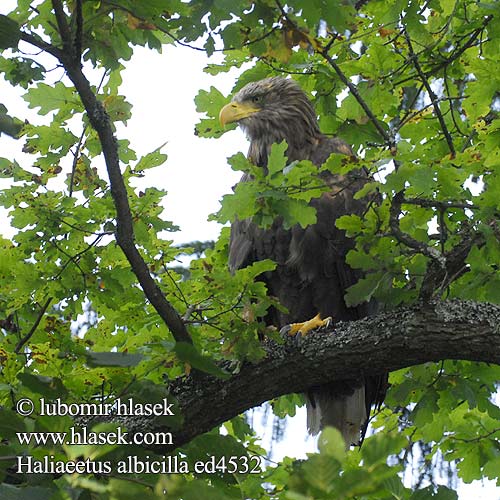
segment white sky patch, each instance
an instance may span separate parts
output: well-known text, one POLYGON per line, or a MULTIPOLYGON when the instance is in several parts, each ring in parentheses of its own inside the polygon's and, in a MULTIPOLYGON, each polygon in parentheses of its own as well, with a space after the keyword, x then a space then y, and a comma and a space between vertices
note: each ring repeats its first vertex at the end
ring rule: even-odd
POLYGON ((248 145, 241 131, 230 131, 218 139, 204 139, 194 135, 194 126, 200 117, 195 108, 194 99, 200 88, 209 89, 212 84, 227 95, 230 91, 237 75, 234 70, 214 78, 202 72, 208 61, 204 54, 190 49, 167 46, 161 56, 139 47, 123 76, 124 82, 120 90, 134 106, 133 114, 126 127, 118 126, 117 136, 131 139, 131 146, 140 156, 154 150, 162 143, 167 143, 162 151, 169 155, 164 165, 146 173, 142 186, 152 185, 167 190, 168 194, 164 202, 165 209, 164 216, 181 227, 181 232, 168 235, 177 243, 199 240, 214 239, 219 235, 219 225, 213 222, 207 222, 208 215, 219 209, 219 201, 223 195, 230 192, 232 187, 240 179, 240 174, 231 170, 227 162, 227 157, 240 151, 246 152, 248 145), (142 75, 147 75, 147 81, 143 80, 142 75))

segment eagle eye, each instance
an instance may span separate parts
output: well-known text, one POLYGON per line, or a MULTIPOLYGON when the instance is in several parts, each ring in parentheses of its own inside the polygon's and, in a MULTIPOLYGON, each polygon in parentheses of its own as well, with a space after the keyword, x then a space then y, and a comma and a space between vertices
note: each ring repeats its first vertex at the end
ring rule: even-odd
POLYGON ((257 96, 252 96, 251 101, 254 103, 260 103, 262 100, 262 96, 256 95, 257 96))

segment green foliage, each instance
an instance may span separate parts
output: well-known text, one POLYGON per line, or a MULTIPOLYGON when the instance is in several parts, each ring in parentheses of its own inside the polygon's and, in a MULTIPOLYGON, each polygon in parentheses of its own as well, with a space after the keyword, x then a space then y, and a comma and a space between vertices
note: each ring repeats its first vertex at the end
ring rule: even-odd
POLYGON ((20 38, 20 32, 18 24, 12 19, 4 15, 0 15, 0 49, 14 48, 18 45, 20 38))
POLYGON ((7 114, 7 108, 2 104, 0 104, 0 135, 3 133, 15 138, 18 137, 22 129, 22 123, 17 119, 12 117, 7 114))
POLYGON ((250 218, 260 227, 269 228, 277 216, 281 216, 284 227, 290 228, 296 224, 305 227, 316 222, 316 216, 315 209, 307 203, 312 199, 316 198, 329 189, 317 174, 317 168, 309 161, 295 162, 285 168, 286 162, 286 141, 272 146, 266 170, 256 167, 240 153, 230 158, 229 162, 234 171, 242 171, 247 175, 244 182, 238 183, 233 194, 224 195, 221 209, 213 218, 223 223, 237 219, 250 218))
POLYGON ((405 443, 406 438, 396 434, 377 435, 366 439, 362 449, 346 453, 340 433, 336 429, 326 428, 319 437, 319 453, 309 454, 307 460, 293 462, 286 458, 283 463, 266 471, 266 479, 270 486, 270 497, 290 500, 317 499, 348 499, 355 498, 400 499, 429 498, 457 499, 456 493, 449 489, 441 486, 435 489, 430 487, 413 491, 403 486, 398 474, 398 467, 389 467, 386 462, 388 458, 397 453, 405 443), (287 488, 281 492, 281 482, 287 483, 287 488), (363 460, 363 466, 359 465, 363 460))
POLYGON ((304 402, 302 395, 298 394, 289 394, 276 399, 271 402, 273 412, 277 417, 282 418, 286 416, 292 416, 292 417, 296 414, 296 410, 298 406, 302 406, 304 402))
MULTIPOLYGON (((121 1, 39 1, 20 0, 9 15, 0 15, 0 72, 7 83, 25 90, 24 100, 39 116, 26 124, 0 103, 0 132, 21 140, 32 161, 18 163, 12 158, 0 158, 0 177, 12 182, 0 194, 0 205, 8 211, 15 235, 0 239, 0 436, 0 498, 158 498, 187 499, 212 498, 291 499, 456 499, 456 492, 435 482, 423 489, 406 488, 399 477, 410 449, 422 443, 424 473, 439 459, 449 462, 463 482, 486 478, 499 481, 500 462, 498 446, 500 411, 494 397, 500 378, 499 367, 461 361, 426 364, 393 372, 386 406, 372 422, 378 432, 366 440, 361 450, 345 451, 337 431, 327 428, 319 439, 319 451, 302 461, 288 458, 251 473, 231 473, 220 460, 265 455, 253 430, 240 415, 170 453, 189 465, 189 472, 155 473, 30 475, 13 473, 11 456, 53 457, 64 462, 78 458, 120 461, 130 455, 164 461, 161 454, 141 447, 20 443, 15 432, 66 431, 73 421, 68 417, 22 417, 11 408, 24 397, 35 401, 38 414, 40 397, 78 403, 132 397, 139 401, 157 401, 166 395, 165 385, 191 368, 223 378, 265 355, 259 336, 277 337, 263 322, 269 307, 279 307, 258 277, 274 269, 275 262, 260 261, 231 275, 227 268, 228 227, 213 246, 192 245, 178 249, 167 237, 177 226, 162 215, 165 192, 152 186, 137 191, 134 181, 168 160, 162 146, 138 159, 126 138, 116 142, 138 250, 161 291, 186 322, 194 346, 178 343, 153 306, 147 302, 127 259, 115 242, 116 212, 107 176, 101 170, 103 146, 69 77, 54 82, 45 51, 56 53, 64 47, 53 7, 61 2, 71 36, 70 52, 80 47, 85 69, 106 73, 101 84, 87 89, 96 95, 114 126, 129 119, 133 108, 119 92, 122 71, 137 45, 160 51, 165 43, 193 44, 210 54, 222 47, 221 57, 205 69, 212 75, 243 67, 233 90, 267 76, 290 73, 311 97, 323 131, 346 139, 359 156, 356 163, 333 155, 322 169, 342 176, 356 168, 366 168, 372 178, 358 195, 374 199, 363 216, 344 216, 334 223, 357 240, 347 262, 366 276, 348 290, 345 299, 352 306, 374 297, 387 308, 417 301, 436 251, 448 258, 465 241, 474 239, 460 270, 440 281, 434 295, 500 303, 499 236, 500 178, 499 74, 500 3, 469 0, 372 0, 368 2, 307 0, 250 2, 121 1), (195 461, 214 455, 221 465, 212 474, 192 472, 195 461), (178 254, 197 256, 183 275, 174 268, 178 254), (404 199, 394 219, 394 200, 401 191, 404 199)), ((230 167, 247 175, 212 218, 224 223, 248 217, 267 228, 279 217, 287 228, 315 223, 316 215, 309 202, 328 190, 309 161, 287 164, 285 143, 273 145, 266 172, 239 154, 229 159, 230 167)), ((203 115, 195 130, 203 138, 223 135, 217 114, 230 98, 213 87, 198 94, 194 104, 203 115)), ((271 403, 277 416, 293 415, 303 398, 288 394, 271 403)), ((176 430, 182 425, 182 414, 167 422, 176 430)))
POLYGON ((220 125, 218 117, 222 107, 230 100, 222 95, 215 87, 211 87, 210 91, 200 90, 195 99, 196 108, 198 112, 205 112, 210 118, 203 119, 195 126, 196 134, 202 137, 220 137, 224 132, 224 128, 220 125))

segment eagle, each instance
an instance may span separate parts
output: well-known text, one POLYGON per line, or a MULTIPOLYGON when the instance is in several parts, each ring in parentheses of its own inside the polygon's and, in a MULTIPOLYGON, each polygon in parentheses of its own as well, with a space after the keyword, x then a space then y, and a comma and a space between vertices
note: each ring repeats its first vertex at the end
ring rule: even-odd
MULTIPOLYGON (((253 164, 266 170, 272 145, 286 140, 288 164, 303 160, 309 160, 318 167, 318 176, 328 185, 328 191, 309 203, 316 209, 316 222, 304 228, 298 225, 285 229, 281 216, 277 217, 270 228, 259 228, 251 219, 235 220, 231 227, 229 247, 229 267, 232 272, 262 259, 272 259, 276 264, 275 270, 264 275, 263 279, 271 296, 277 298, 286 311, 271 307, 265 318, 265 323, 293 335, 306 335, 310 331, 334 321, 353 321, 374 313, 377 307, 374 301, 353 307, 347 305, 344 298, 347 288, 356 283, 363 274, 347 265, 346 255, 354 246, 354 241, 334 224, 338 218, 347 214, 362 214, 367 208, 367 202, 354 199, 355 194, 368 180, 368 176, 360 168, 351 174, 342 175, 319 171, 319 167, 334 153, 354 157, 351 147, 338 137, 330 137, 321 133, 313 105, 296 81, 290 78, 273 77, 249 83, 236 93, 230 102, 221 109, 219 117, 222 126, 236 121, 245 132, 250 142, 248 157, 253 164)), ((359 444, 363 441, 372 405, 380 406, 385 396, 387 376, 360 376, 356 379, 333 381, 309 388, 306 395, 308 433, 315 435, 326 426, 336 427, 341 433, 347 446, 359 444)), ((250 176, 245 173, 240 182, 247 182, 250 176)))

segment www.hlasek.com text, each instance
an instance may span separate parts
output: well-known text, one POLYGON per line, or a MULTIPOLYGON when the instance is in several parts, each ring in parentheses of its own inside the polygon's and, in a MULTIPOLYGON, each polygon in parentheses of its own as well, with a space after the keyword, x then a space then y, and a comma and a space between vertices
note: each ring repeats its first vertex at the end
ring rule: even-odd
POLYGON ((130 433, 123 431, 120 426, 115 431, 97 432, 91 431, 85 427, 80 428, 70 427, 68 432, 17 432, 16 436, 21 445, 33 445, 37 446, 54 445, 163 445, 173 445, 174 440, 171 432, 138 432, 130 433))

